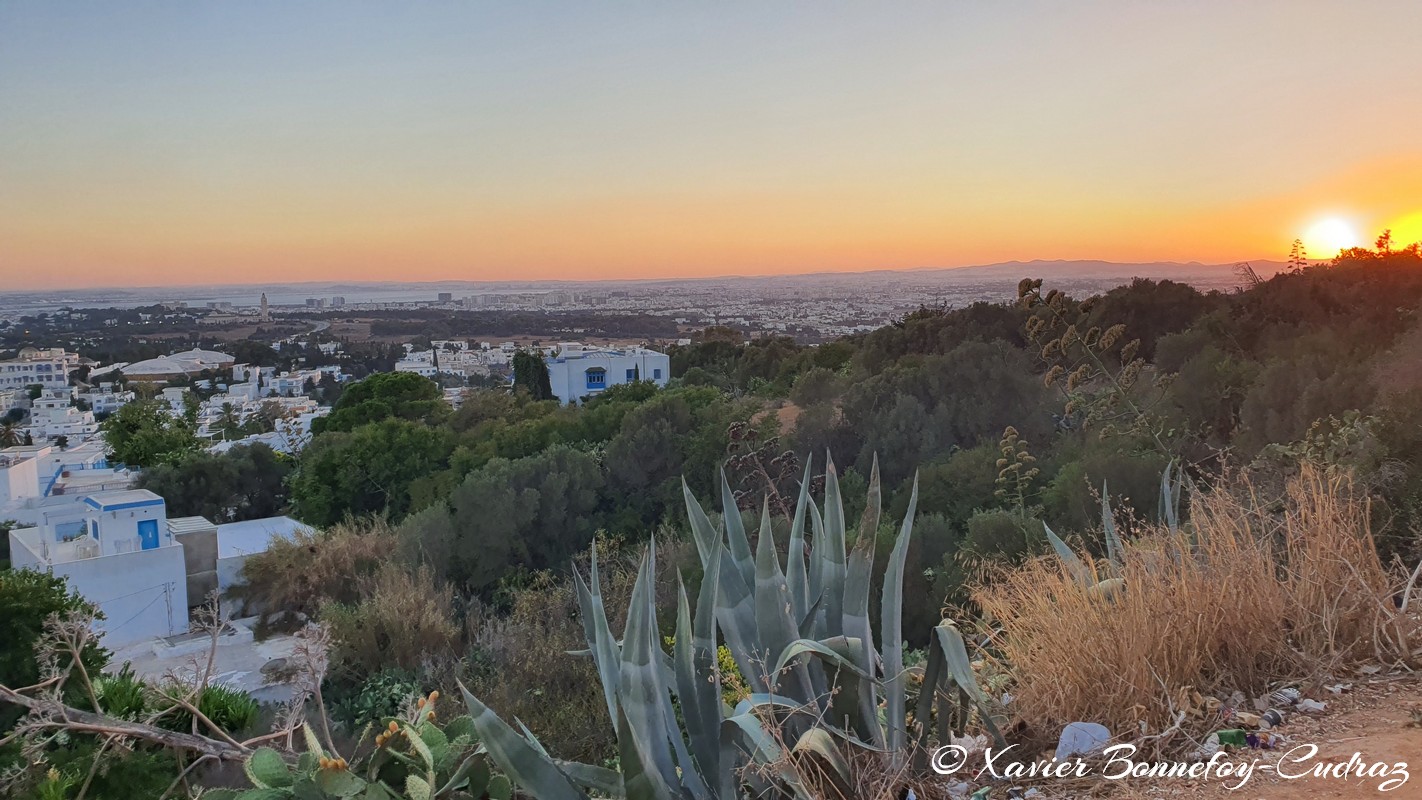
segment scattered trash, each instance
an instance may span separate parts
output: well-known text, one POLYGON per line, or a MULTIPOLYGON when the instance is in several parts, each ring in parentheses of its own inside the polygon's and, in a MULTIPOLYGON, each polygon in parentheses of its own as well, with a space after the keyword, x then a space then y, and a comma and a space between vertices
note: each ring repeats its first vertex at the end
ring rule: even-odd
POLYGON ((1340 683, 1324 687, 1331 693, 1338 694, 1351 690, 1353 685, 1352 683, 1340 683))
POLYGON ((1075 755, 1092 755, 1105 747, 1111 739, 1110 731, 1100 724, 1085 722, 1073 722, 1064 727, 1055 752, 1055 758, 1060 761, 1075 755))
POLYGON ((971 790, 971 785, 965 781, 960 780, 949 784, 945 789, 950 800, 968 800, 971 790))
POLYGON ((1233 721, 1242 727, 1259 728, 1262 718, 1260 715, 1248 712, 1236 711, 1232 716, 1233 721))
POLYGON ((1213 739, 1218 746, 1236 746, 1243 747, 1248 745, 1246 732, 1241 729, 1228 729, 1219 731, 1211 735, 1210 739, 1213 739))
POLYGON ((1003 706, 1007 706, 1013 701, 1014 697, 1011 693, 1004 693, 1002 696, 1001 702, 1003 706))
POLYGON ((991 790, 991 786, 984 786, 972 794, 970 800, 986 800, 989 798, 991 790))
POLYGON ((1324 711, 1327 703, 1305 698, 1300 700, 1297 704, 1297 708, 1301 711, 1315 713, 1324 711))
POLYGON ((918 800, 915 792, 912 788, 908 788, 906 795, 904 800, 918 800))
POLYGON ((1248 746, 1254 749, 1273 749, 1283 743, 1283 738, 1275 734, 1264 732, 1250 733, 1246 735, 1246 742, 1248 746))
POLYGON ((1276 727, 1283 724, 1285 717, 1283 713, 1276 709, 1270 709, 1261 714, 1261 719, 1262 727, 1269 728, 1276 727))
POLYGON ((1275 691, 1269 695, 1269 699, 1274 705, 1287 706, 1291 706, 1299 702, 1302 696, 1300 691, 1297 688, 1289 687, 1275 691))

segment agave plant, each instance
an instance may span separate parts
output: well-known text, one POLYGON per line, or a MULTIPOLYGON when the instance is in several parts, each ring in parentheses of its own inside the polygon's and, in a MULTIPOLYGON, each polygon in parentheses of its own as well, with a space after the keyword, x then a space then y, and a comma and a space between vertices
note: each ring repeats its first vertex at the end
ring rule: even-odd
POLYGON ((871 473, 868 504, 853 541, 848 537, 835 466, 826 466, 824 513, 809 497, 811 467, 807 464, 790 531, 787 563, 782 566, 765 505, 754 553, 728 483, 722 474, 723 527, 716 527, 684 483, 684 497, 703 573, 694 611, 684 585, 680 586, 672 653, 661 650, 654 597, 656 549, 649 547, 640 565, 621 642, 609 630, 594 552, 589 581, 576 580, 587 639, 619 745, 620 771, 552 758, 527 730, 516 731, 465 690, 475 730, 495 764, 524 790, 543 800, 574 800, 594 795, 632 800, 729 800, 742 794, 807 798, 812 795, 795 764, 808 757, 822 759, 845 784, 850 781, 849 750, 872 753, 898 767, 913 759, 922 765, 932 735, 945 742, 951 729, 961 732, 976 706, 980 722, 1001 742, 973 673, 962 636, 950 621, 935 627, 930 655, 915 698, 903 660, 902 625, 903 578, 917 496, 917 483, 884 573, 878 643, 868 609, 881 492, 876 460, 871 473), (752 692, 733 709, 723 702, 715 656, 723 639, 752 692))
MULTIPOLYGON (((1111 509, 1107 484, 1103 481, 1101 496, 1101 524, 1107 552, 1106 578, 1101 579, 1094 566, 1081 559, 1048 525, 1043 525, 1046 536, 1065 567, 1080 584, 1090 592, 1109 599, 1125 588, 1123 573, 1125 549, 1115 525, 1114 513, 1111 509)), ((1167 465, 1162 475, 1160 503, 1160 521, 1173 536, 1178 536, 1183 530, 1187 534, 1186 546, 1192 552, 1198 543, 1195 530, 1189 526, 1181 527, 1180 508, 1188 480, 1183 469, 1176 471, 1172 460, 1167 465)), ((1179 554, 1172 552, 1172 558, 1178 558, 1179 554)))

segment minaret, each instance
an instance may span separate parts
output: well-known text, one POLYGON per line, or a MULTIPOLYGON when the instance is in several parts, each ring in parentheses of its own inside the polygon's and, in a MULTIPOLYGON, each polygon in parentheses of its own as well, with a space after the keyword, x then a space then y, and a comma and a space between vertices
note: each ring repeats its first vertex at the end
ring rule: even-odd
POLYGON ((270 322, 269 306, 266 294, 263 291, 260 301, 260 320, 263 322, 270 322))

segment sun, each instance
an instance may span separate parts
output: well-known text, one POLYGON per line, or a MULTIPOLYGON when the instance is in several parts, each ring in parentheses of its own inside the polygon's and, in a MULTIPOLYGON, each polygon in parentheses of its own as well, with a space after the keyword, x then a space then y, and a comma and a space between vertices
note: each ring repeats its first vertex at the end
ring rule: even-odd
POLYGON ((1313 257, 1333 258, 1341 250, 1358 246, 1361 242, 1354 227, 1348 220, 1338 217, 1329 217, 1316 221, 1303 233, 1302 240, 1304 245, 1313 257))

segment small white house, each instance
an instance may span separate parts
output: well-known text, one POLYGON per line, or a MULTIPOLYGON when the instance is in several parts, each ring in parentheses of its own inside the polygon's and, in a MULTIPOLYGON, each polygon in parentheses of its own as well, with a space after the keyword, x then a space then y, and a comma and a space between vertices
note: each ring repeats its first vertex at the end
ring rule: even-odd
POLYGON ((106 642, 117 645, 152 637, 182 634, 188 630, 187 575, 182 545, 175 540, 167 524, 164 498, 145 490, 126 490, 89 495, 74 507, 81 513, 43 522, 40 526, 10 531, 12 567, 48 571, 67 578, 71 587, 99 608, 105 618, 96 625, 106 632, 106 642))
POLYGON ((622 349, 588 347, 579 343, 564 343, 559 345, 555 354, 545 358, 553 394, 565 403, 576 403, 587 397, 594 396, 613 386, 643 380, 650 381, 659 386, 665 386, 670 378, 669 356, 640 346, 622 349))

